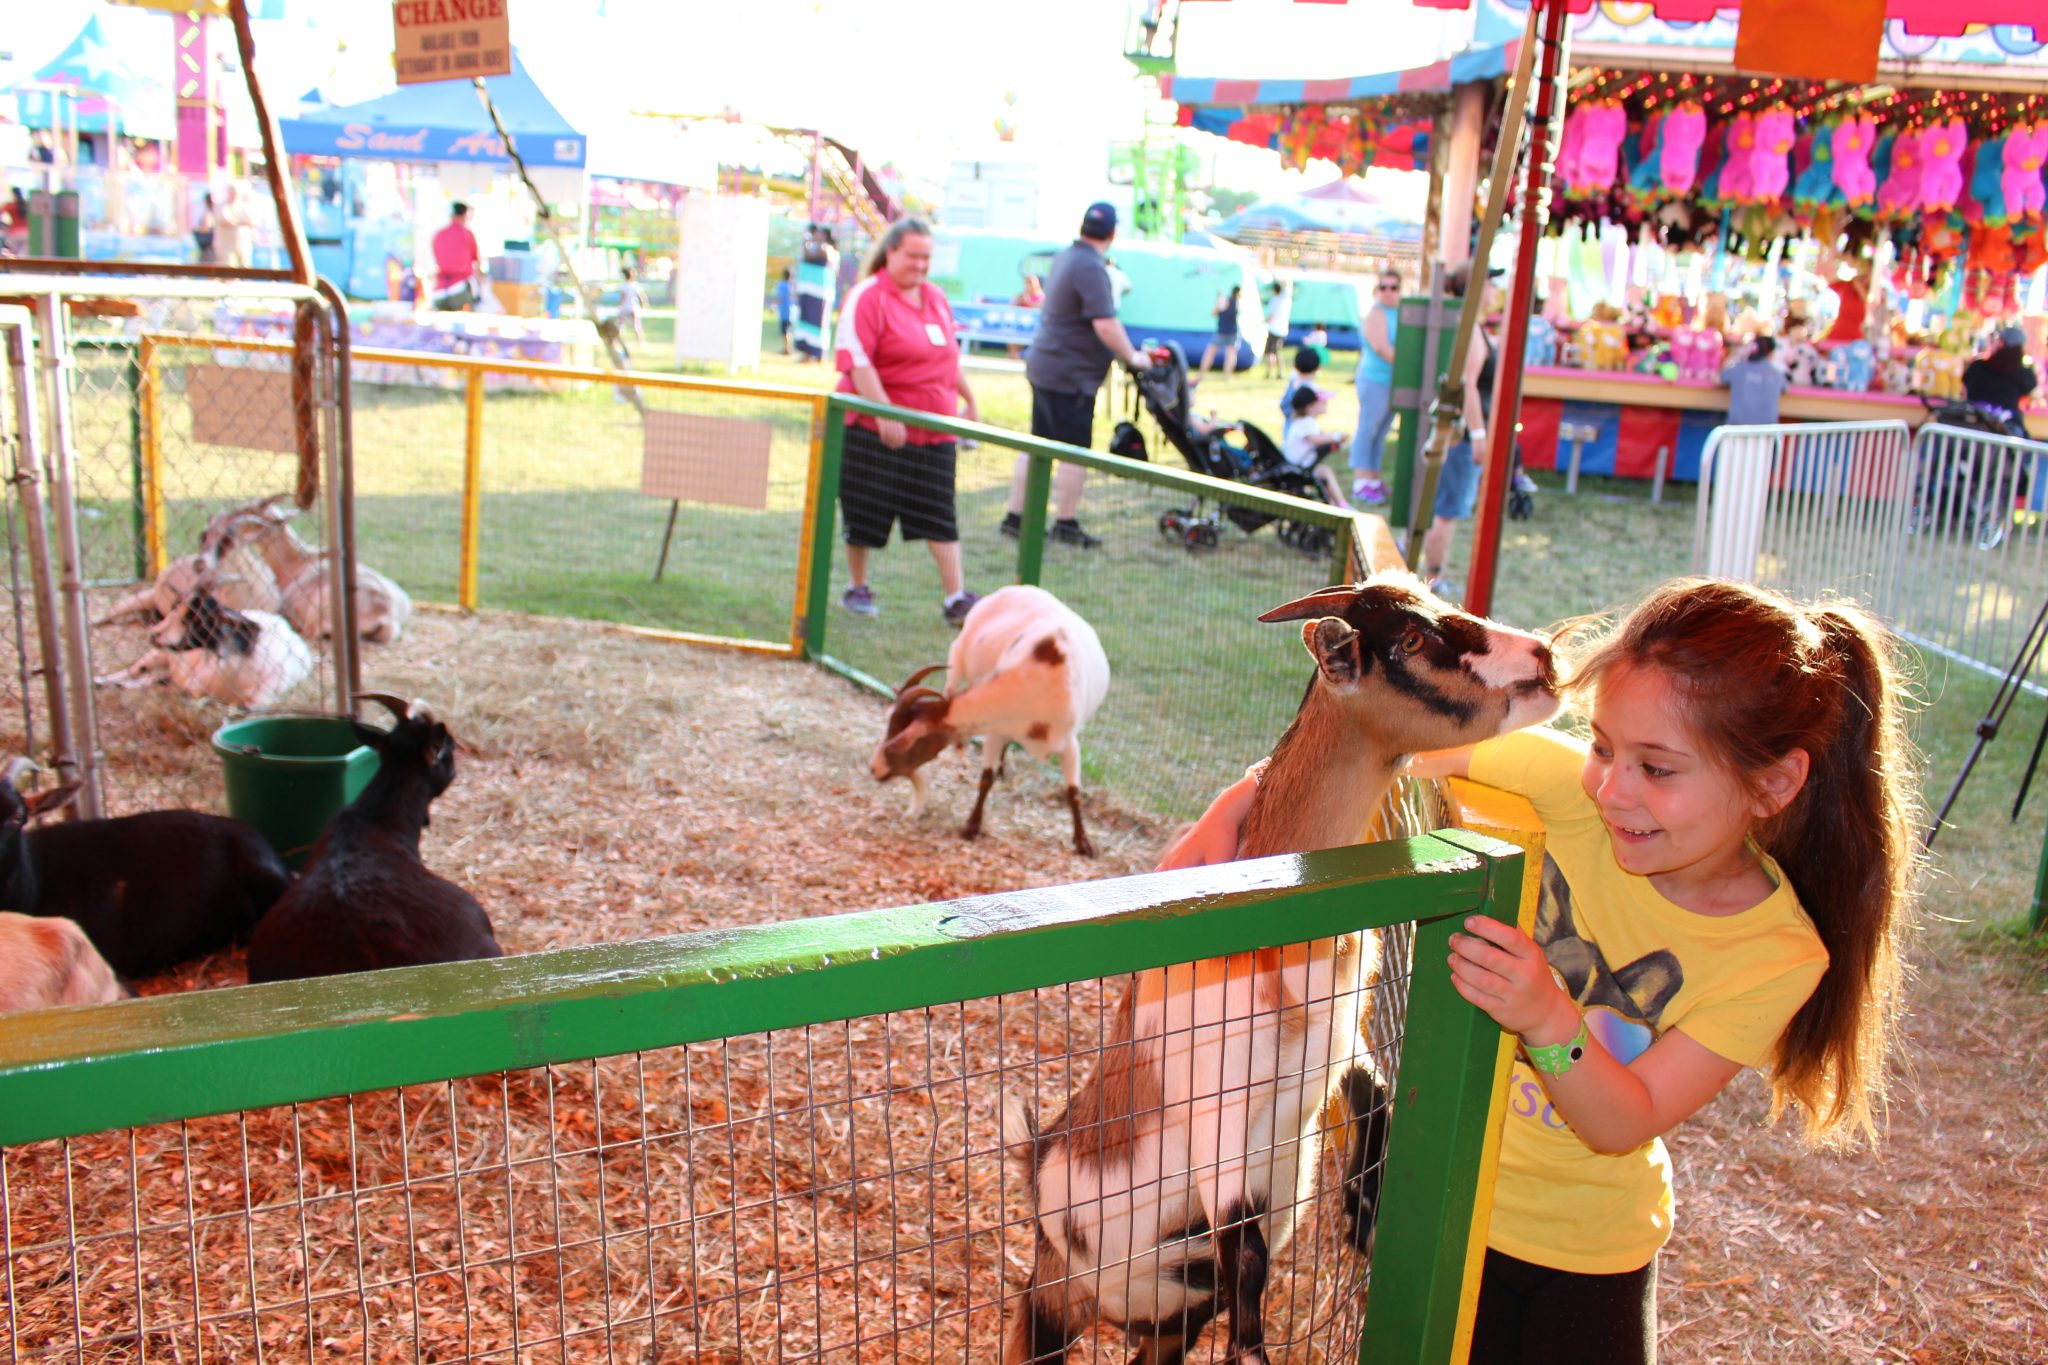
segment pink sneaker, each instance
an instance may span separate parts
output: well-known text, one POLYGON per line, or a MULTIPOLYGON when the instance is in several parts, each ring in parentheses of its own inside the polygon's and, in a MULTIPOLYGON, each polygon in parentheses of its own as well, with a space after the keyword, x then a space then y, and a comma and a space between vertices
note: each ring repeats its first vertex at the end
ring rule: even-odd
POLYGON ((1381 479, 1372 475, 1362 475, 1354 481, 1351 497, 1355 501, 1361 501, 1369 505, 1384 505, 1388 500, 1388 492, 1381 479))

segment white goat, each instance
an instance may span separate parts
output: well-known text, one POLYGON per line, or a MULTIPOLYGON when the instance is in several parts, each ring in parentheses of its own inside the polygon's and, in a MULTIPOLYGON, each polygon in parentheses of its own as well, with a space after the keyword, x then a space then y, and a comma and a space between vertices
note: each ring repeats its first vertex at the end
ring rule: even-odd
POLYGON ((879 782, 906 775, 912 783, 912 816, 921 811, 928 793, 922 767, 949 746, 979 735, 984 741, 978 796, 961 836, 972 839, 980 833, 985 802, 1010 741, 1018 742, 1036 760, 1058 753, 1072 817, 1074 850, 1087 857, 1095 853, 1084 829, 1079 797, 1080 753, 1077 735, 1105 698, 1110 679, 1110 667, 1094 628, 1050 593, 1035 586, 1012 585, 990 594, 973 607, 949 653, 947 693, 919 685, 938 665, 918 670, 899 690, 889 714, 885 739, 871 758, 870 771, 879 782))
POLYGON ((254 504, 215 514, 202 534, 201 551, 172 559, 154 583, 126 595, 93 622, 96 627, 130 620, 151 622, 163 619, 207 577, 221 605, 237 611, 278 611, 282 600, 278 582, 271 568, 252 547, 226 543, 223 535, 234 519, 252 512, 254 504))
MULTIPOLYGON (((203 550, 218 556, 252 543, 265 561, 279 586, 282 612, 307 639, 327 638, 333 634, 329 608, 330 551, 316 550, 298 538, 288 522, 299 513, 282 493, 240 509, 217 531, 210 526, 203 550)), ((392 643, 400 637, 413 609, 409 595, 391 579, 358 562, 354 590, 358 635, 371 642, 392 643)))
POLYGON ((80 926, 69 919, 33 916, 0 911, 0 1014, 62 1005, 100 1003, 126 998, 128 993, 80 926))
MULTIPOLYGON (((1005 1342, 1003 1365, 1063 1361, 1069 1344, 1098 1320, 1121 1324, 1139 1342, 1144 1365, 1178 1363, 1212 1317, 1229 1314, 1231 1362, 1265 1365, 1262 1300, 1269 1259, 1288 1244, 1301 1206, 1311 1197, 1324 1140, 1319 1117, 1340 1086, 1350 1095, 1363 1059, 1362 1015, 1380 966, 1377 936, 1356 934, 1140 972, 1116 1012, 1100 1069, 1042 1135, 1014 1104, 1004 1118, 1012 1155, 1028 1162, 1037 1233, 1033 1282, 1005 1342)), ((1492 625, 1433 598, 1405 572, 1326 590, 1268 612, 1263 621, 1306 620, 1301 636, 1318 669, 1296 717, 1277 745, 1243 829, 1239 853, 1246 858, 1354 843, 1410 752, 1468 743, 1545 719, 1556 710, 1555 675, 1545 639, 1492 625)))
POLYGON ((135 689, 167 682, 193 697, 210 697, 232 707, 253 708, 270 705, 310 675, 314 660, 307 644, 283 617, 264 611, 240 612, 225 608, 203 582, 150 632, 154 647, 124 670, 95 678, 95 684, 135 689))

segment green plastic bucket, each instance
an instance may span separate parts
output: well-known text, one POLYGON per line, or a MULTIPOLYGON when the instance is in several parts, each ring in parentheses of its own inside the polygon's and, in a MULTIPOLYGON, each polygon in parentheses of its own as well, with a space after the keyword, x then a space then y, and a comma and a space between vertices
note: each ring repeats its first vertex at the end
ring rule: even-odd
POLYGON ((362 792, 380 764, 376 751, 361 743, 348 720, 340 717, 272 715, 231 722, 217 730, 211 743, 221 758, 228 813, 259 831, 293 870, 300 869, 328 819, 362 792))

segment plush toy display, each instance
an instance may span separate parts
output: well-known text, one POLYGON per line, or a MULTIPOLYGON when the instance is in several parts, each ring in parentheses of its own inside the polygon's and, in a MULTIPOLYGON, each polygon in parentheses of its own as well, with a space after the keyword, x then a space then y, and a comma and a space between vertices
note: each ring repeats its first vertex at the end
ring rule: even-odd
POLYGON ((1813 129, 1803 140, 1802 168, 1794 181, 1793 197, 1795 204, 1802 210, 1810 213, 1831 202, 1837 195, 1834 158, 1832 145, 1838 131, 1835 125, 1824 123, 1813 129))
POLYGON ((1922 209, 1930 211, 1953 209, 1962 195, 1964 181, 1961 163, 1967 146, 1964 123, 1958 118, 1935 123, 1922 134, 1919 148, 1921 159, 1919 204, 1922 209))
POLYGON ((1878 210, 1885 218, 1899 218, 1915 212, 1919 204, 1922 165, 1921 148, 1924 135, 1920 130, 1909 128, 1897 134, 1890 146, 1888 171, 1878 190, 1878 210))
POLYGON ((1754 183, 1755 165, 1754 156, 1757 145, 1756 118, 1749 114, 1736 114, 1728 123, 1723 160, 1719 172, 1719 198, 1729 204, 1744 205, 1755 202, 1754 183))
POLYGON ((2008 220, 2013 222, 2042 218, 2044 206, 2043 164, 2048 160, 2048 123, 2015 126, 2005 134, 2002 159, 2002 187, 2008 220))
POLYGON ((1843 119, 1835 127, 1831 145, 1834 183, 1843 202, 1853 209, 1864 209, 1875 200, 1877 181, 1871 164, 1877 140, 1876 122, 1867 114, 1843 119))
POLYGON ((1795 117, 1790 109, 1769 109, 1757 115, 1751 179, 1751 193, 1755 202, 1768 203, 1782 198, 1787 190, 1790 172, 1789 156, 1796 142, 1795 117))

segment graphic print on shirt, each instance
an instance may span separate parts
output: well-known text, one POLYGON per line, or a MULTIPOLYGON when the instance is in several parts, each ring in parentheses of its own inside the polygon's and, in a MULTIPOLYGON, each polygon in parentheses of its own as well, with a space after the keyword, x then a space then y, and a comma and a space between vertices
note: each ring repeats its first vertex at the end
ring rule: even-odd
POLYGON ((1656 1020, 1683 986, 1683 971, 1675 954, 1661 948, 1620 966, 1612 968, 1595 943, 1578 935, 1574 922, 1572 892, 1556 862, 1546 853, 1534 938, 1569 995, 1583 1009, 1589 1033, 1624 1066, 1642 1054, 1657 1037, 1656 1020))

